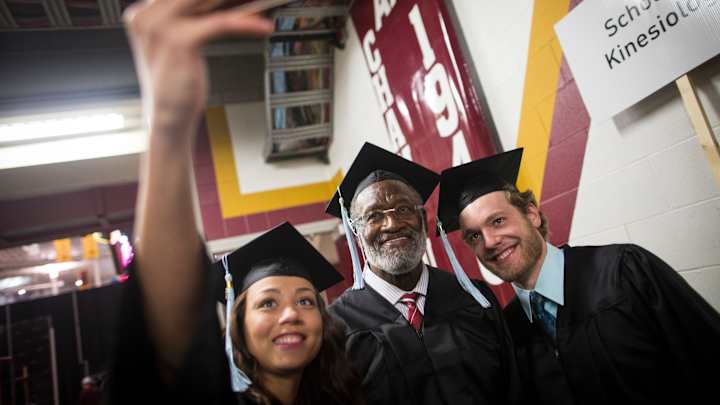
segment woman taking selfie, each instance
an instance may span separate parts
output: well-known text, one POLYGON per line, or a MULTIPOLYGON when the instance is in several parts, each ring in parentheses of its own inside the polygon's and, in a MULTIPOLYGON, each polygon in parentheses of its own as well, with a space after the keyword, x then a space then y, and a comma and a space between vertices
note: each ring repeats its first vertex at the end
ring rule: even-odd
MULTIPOLYGON (((288 223, 284 223, 230 254, 215 266, 206 263, 203 270, 209 290, 192 343, 178 368, 155 363, 157 349, 148 345, 143 319, 142 294, 146 288, 138 286, 136 279, 129 281, 121 325, 121 341, 111 390, 113 403, 129 403, 155 395, 159 401, 216 403, 279 404, 362 404, 359 379, 351 370, 344 351, 345 337, 342 324, 329 315, 320 292, 342 280, 340 274, 288 223), (221 286, 223 270, 232 277, 226 277, 240 294, 233 305, 229 319, 229 331, 232 338, 232 360, 237 369, 228 368, 228 359, 223 353, 216 307, 213 303, 221 286), (149 394, 145 392, 144 387, 153 387, 149 394)), ((147 271, 135 264, 134 272, 147 271)))
POLYGON ((350 370, 344 349, 345 343, 343 326, 328 313, 319 292, 343 279, 339 274, 290 224, 285 223, 230 254, 226 262, 234 280, 242 280, 235 284, 241 292, 232 311, 230 330, 233 342, 235 363, 251 382, 243 396, 258 404, 289 403, 303 404, 322 403, 355 404, 360 382, 350 370))
POLYGON ((124 17, 139 79, 149 133, 148 148, 141 166, 135 229, 135 255, 120 312, 114 365, 109 390, 109 402, 120 404, 155 403, 232 404, 237 403, 256 404, 357 403, 359 383, 354 382, 344 353, 342 334, 325 310, 319 292, 340 280, 336 272, 288 223, 275 229, 228 257, 227 269, 233 276, 234 290, 240 293, 229 320, 235 348, 227 351, 250 381, 240 385, 241 373, 230 368, 221 333, 216 303, 217 294, 224 284, 223 272, 211 264, 196 228, 191 181, 192 147, 205 107, 208 85, 202 46, 213 39, 230 36, 263 36, 273 31, 272 23, 258 16, 231 9, 207 11, 206 0, 158 0, 133 3, 124 17))

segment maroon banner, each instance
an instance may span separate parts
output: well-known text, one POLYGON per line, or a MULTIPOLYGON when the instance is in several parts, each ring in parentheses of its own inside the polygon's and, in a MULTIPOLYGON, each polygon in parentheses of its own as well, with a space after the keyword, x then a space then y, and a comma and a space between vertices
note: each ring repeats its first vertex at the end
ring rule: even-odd
MULTIPOLYGON (((351 13, 388 133, 396 153, 438 172, 450 167, 493 154, 495 150, 476 91, 471 81, 470 68, 466 63, 443 0, 356 0, 351 13)), ((434 234, 437 199, 437 190, 427 204, 431 230, 431 246, 438 266, 445 269, 451 268, 440 241, 434 234)), ((474 254, 460 241, 459 232, 449 235, 459 261, 471 277, 482 278, 474 254)), ((507 285, 493 288, 500 301, 506 302, 513 292, 507 285)))

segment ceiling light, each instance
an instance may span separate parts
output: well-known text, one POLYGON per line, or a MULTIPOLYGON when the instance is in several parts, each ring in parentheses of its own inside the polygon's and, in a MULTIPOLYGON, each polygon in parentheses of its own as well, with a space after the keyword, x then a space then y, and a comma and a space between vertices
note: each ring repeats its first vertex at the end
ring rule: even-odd
POLYGON ((69 261, 65 262, 59 262, 49 263, 37 266, 32 267, 32 273, 45 273, 52 278, 52 273, 58 273, 77 269, 83 265, 82 262, 76 261, 69 261))
POLYGON ((82 279, 79 279, 75 281, 75 286, 80 287, 84 284, 82 279))
POLYGON ((25 295, 27 291, 25 290, 27 289, 21 289, 17 291, 18 295, 25 295))
POLYGON ((11 288, 15 288, 22 285, 30 283, 32 280, 32 278, 28 276, 15 276, 11 277, 0 279, 0 290, 11 288))
POLYGON ((125 119, 123 115, 116 113, 105 113, 62 118, 49 119, 0 125, 0 143, 6 143, 53 137, 111 131, 121 129, 125 127, 125 119))

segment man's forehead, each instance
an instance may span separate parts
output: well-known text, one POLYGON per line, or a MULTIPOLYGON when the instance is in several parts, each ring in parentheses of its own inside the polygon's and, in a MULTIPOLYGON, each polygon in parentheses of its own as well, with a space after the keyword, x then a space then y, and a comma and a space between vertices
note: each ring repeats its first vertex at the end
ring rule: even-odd
POLYGON ((355 203, 359 207, 370 206, 392 201, 413 201, 418 194, 416 190, 409 185, 403 182, 396 180, 390 179, 374 183, 364 189, 357 195, 355 203))
POLYGON ((461 227, 468 222, 472 222, 483 221, 487 218, 499 212, 503 212, 512 206, 505 196, 505 191, 496 191, 484 195, 476 199, 462 210, 459 217, 461 227))

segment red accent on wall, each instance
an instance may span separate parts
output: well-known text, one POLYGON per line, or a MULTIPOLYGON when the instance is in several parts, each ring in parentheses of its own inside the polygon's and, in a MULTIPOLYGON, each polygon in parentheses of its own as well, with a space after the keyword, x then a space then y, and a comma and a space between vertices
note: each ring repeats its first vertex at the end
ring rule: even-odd
MULTIPOLYGON (((375 40, 372 44, 372 52, 377 52, 381 59, 382 67, 369 74, 377 76, 383 70, 387 78, 387 86, 393 98, 393 104, 387 107, 387 113, 395 113, 406 141, 412 152, 412 160, 438 172, 453 165, 453 137, 464 137, 471 160, 495 154, 495 150, 478 94, 473 87, 469 67, 459 45, 458 39, 444 2, 439 0, 397 2, 390 14, 382 19, 382 29, 376 31, 372 0, 361 0, 354 3, 351 14, 358 36, 362 42, 368 32, 374 35, 375 40), (437 102, 440 98, 457 110, 457 126, 447 133, 441 135, 437 119, 448 118, 450 109, 445 110, 440 114, 433 111, 432 104, 437 102), (425 56, 417 34, 411 19, 419 13, 433 56, 431 66, 425 66, 425 56), (455 97, 425 97, 425 80, 439 92, 446 85, 457 90, 455 97)), ((435 236, 437 190, 426 206, 429 219, 431 242, 438 267, 448 271, 451 267, 441 243, 435 236)), ((473 278, 482 278, 474 255, 459 239, 457 235, 450 235, 451 243, 465 271, 473 278)), ((514 293, 508 284, 492 288, 503 305, 514 293)), ((405 145, 399 143, 396 148, 402 151, 405 145)), ((367 60, 368 67, 379 64, 367 60)))
POLYGON ((135 203, 137 195, 137 182, 119 185, 99 187, 83 190, 15 200, 0 201, 0 248, 87 234, 94 232, 108 232, 115 229, 120 229, 127 233, 131 233, 134 220, 135 203))
POLYGON ((206 240, 213 240, 254 233, 263 232, 285 221, 289 222, 295 225, 329 219, 324 213, 325 203, 307 205, 230 218, 223 218, 219 200, 211 150, 206 125, 204 119, 198 130, 198 135, 193 164, 202 220, 206 240))
POLYGON ((561 246, 568 242, 568 236, 570 232, 571 223, 577 196, 577 187, 551 200, 543 202, 542 209, 547 217, 550 224, 550 229, 549 242, 556 246, 561 246))
POLYGON ((556 99, 550 141, 546 163, 541 205, 549 221, 551 243, 558 245, 566 244, 569 238, 578 188, 582 169, 590 122, 590 118, 581 97, 574 79, 565 59, 563 58, 558 89, 556 99))

